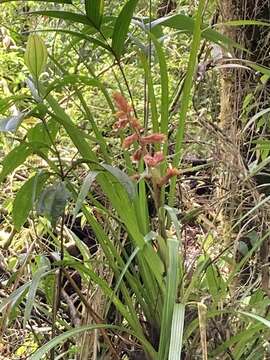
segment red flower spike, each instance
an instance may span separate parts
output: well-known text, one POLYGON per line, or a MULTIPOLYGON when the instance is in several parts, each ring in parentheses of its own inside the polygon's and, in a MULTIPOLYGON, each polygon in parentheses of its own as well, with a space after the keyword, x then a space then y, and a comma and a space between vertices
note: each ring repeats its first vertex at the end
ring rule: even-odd
POLYGON ((124 140, 122 145, 124 149, 125 148, 129 148, 134 142, 138 140, 138 135, 135 133, 129 136, 124 140))
POLYGON ((126 118, 122 118, 120 119, 114 124, 114 128, 119 129, 124 129, 128 123, 128 119, 126 118))
POLYGON ((166 174, 168 178, 170 178, 174 176, 178 176, 180 175, 180 171, 178 169, 174 168, 168 168, 167 170, 167 174, 166 174))
POLYGON ((130 113, 132 109, 130 105, 129 105, 127 101, 121 93, 117 92, 113 94, 113 98, 118 109, 120 111, 124 112, 125 114, 130 113))
POLYGON ((165 176, 161 177, 158 183, 159 187, 160 187, 168 183, 170 179, 171 178, 175 176, 177 176, 181 173, 180 172, 178 169, 174 168, 168 168, 165 176))
POLYGON ((133 155, 132 157, 133 161, 137 162, 141 160, 144 153, 145 152, 141 149, 137 149, 133 155))
POLYGON ((148 154, 144 156, 144 158, 145 164, 149 166, 150 167, 155 167, 159 164, 165 159, 163 154, 162 152, 158 152, 153 155, 155 156, 152 156, 148 154))
POLYGON ((145 145, 149 144, 158 143, 164 143, 164 142, 166 139, 166 135, 159 133, 155 133, 141 138, 141 144, 145 145))
POLYGON ((133 129, 136 130, 141 130, 142 128, 138 120, 139 119, 133 118, 130 119, 130 124, 133 129))

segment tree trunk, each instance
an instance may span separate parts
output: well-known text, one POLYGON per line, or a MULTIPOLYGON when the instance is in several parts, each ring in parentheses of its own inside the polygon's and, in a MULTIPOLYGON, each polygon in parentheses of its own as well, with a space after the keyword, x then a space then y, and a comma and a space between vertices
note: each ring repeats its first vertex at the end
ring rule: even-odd
MULTIPOLYGON (((239 250, 244 243, 249 250, 252 245, 249 240, 251 232, 255 230, 261 238, 266 231, 266 224, 269 220, 269 206, 261 206, 249 216, 243 219, 243 216, 260 203, 263 195, 257 190, 253 179, 242 181, 248 177, 248 164, 255 160, 259 160, 255 151, 252 140, 262 135, 254 123, 243 131, 248 119, 244 123, 241 117, 244 101, 248 93, 252 93, 255 98, 254 103, 257 104, 254 111, 248 114, 249 118, 269 105, 266 103, 269 87, 265 86, 263 91, 257 94, 257 90, 259 82, 254 73, 241 68, 235 69, 223 69, 221 75, 221 99, 220 126, 229 141, 222 143, 224 165, 223 170, 220 195, 223 200, 222 218, 226 247, 233 243, 236 253, 236 262, 244 256, 239 250)), ((251 52, 237 50, 232 56, 238 60, 223 59, 225 63, 229 62, 246 65, 242 60, 248 60, 266 66, 270 66, 269 50, 267 46, 269 42, 269 29, 261 26, 249 26, 236 27, 223 26, 223 33, 251 52)), ((270 21, 270 0, 220 0, 220 8, 222 23, 231 20, 251 20, 270 21)), ((262 286, 269 296, 269 279, 268 268, 264 265, 268 263, 269 242, 267 238, 261 246, 260 257, 258 261, 262 275, 262 286)), ((246 275, 250 276, 250 270, 246 275)), ((244 275, 244 281, 248 280, 244 275)))

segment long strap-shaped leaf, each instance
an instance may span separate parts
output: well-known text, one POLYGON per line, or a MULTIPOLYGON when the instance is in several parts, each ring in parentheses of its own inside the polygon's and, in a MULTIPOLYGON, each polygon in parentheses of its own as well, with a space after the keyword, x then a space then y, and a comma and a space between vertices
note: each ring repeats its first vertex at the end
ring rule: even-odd
POLYGON ((116 57, 119 59, 122 54, 124 47, 125 42, 128 32, 129 28, 135 8, 138 2, 138 0, 129 0, 125 5, 121 11, 116 21, 114 28, 112 39, 112 48, 114 52, 116 57))
POLYGON ((175 303, 174 308, 171 333, 170 347, 169 354, 169 360, 180 360, 181 358, 181 354, 183 338, 184 321, 185 317, 185 306, 182 304, 176 304, 175 303))
POLYGON ((48 342, 33 354, 28 360, 39 360, 43 358, 43 356, 56 346, 64 341, 69 338, 80 334, 84 332, 93 330, 98 329, 106 329, 117 330, 121 332, 125 332, 137 338, 148 351, 149 354, 153 360, 156 359, 156 353, 152 346, 142 337, 138 336, 134 332, 130 331, 123 327, 105 324, 97 324, 93 325, 87 325, 70 330, 56 337, 48 342))
POLYGON ((95 27, 99 29, 101 25, 102 21, 104 6, 104 0, 85 0, 85 5, 86 15, 95 26, 95 27))
POLYGON ((167 271, 166 292, 162 316, 160 336, 160 340, 158 354, 158 360, 162 360, 167 359, 168 355, 170 342, 172 322, 174 307, 175 302, 176 304, 177 293, 179 282, 179 242, 175 239, 168 239, 167 243, 169 251, 169 262, 167 271))

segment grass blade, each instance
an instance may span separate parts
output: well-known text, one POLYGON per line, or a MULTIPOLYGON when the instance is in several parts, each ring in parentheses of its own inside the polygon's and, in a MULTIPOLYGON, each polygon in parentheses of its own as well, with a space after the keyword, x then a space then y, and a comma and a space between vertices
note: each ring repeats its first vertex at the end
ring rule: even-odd
POLYGON ((170 344, 169 356, 168 360, 180 360, 181 358, 182 343, 183 339, 183 334, 185 315, 185 306, 182 304, 175 304, 174 307, 172 323, 171 337, 170 344))

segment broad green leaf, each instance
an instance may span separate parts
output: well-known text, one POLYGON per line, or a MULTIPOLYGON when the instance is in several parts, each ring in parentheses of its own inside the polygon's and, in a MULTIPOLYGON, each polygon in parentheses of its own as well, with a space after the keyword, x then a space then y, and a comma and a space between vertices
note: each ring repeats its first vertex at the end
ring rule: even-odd
POLYGON ((30 34, 28 38, 25 55, 24 58, 25 59, 25 63, 34 79, 37 80, 43 71, 46 65, 47 61, 47 55, 48 57, 46 45, 40 36, 36 34, 30 34))
POLYGON ((26 181, 17 193, 15 199, 13 203, 12 216, 14 224, 16 230, 19 231, 26 221, 29 214, 33 206, 37 196, 39 195, 45 183, 49 176, 49 173, 38 173, 26 181))
POLYGON ((77 199, 75 207, 73 213, 74 221, 75 219, 83 204, 83 203, 85 200, 92 184, 96 178, 96 177, 98 174, 99 173, 95 171, 91 171, 85 178, 82 185, 79 193, 77 199))
POLYGON ((47 219, 51 221, 53 227, 55 227, 57 221, 59 217, 63 214, 67 201, 70 195, 68 191, 64 182, 59 182, 58 184, 47 187, 41 194, 39 200, 37 207, 37 210, 40 215, 44 215, 47 219))
POLYGON ((123 52, 129 28, 138 0, 129 0, 124 6, 121 11, 116 21, 112 37, 112 48, 116 57, 119 59, 121 56, 123 52))
POLYGON ((38 269, 34 274, 31 282, 30 283, 28 294, 25 307, 23 324, 24 330, 26 326, 26 325, 30 318, 32 309, 34 305, 35 298, 38 287, 40 283, 41 278, 44 276, 45 272, 49 269, 48 264, 47 266, 43 266, 38 269))
POLYGON ((136 190, 135 186, 133 182, 127 174, 118 168, 110 165, 105 164, 101 164, 101 166, 117 179, 122 186, 124 187, 127 192, 129 196, 130 200, 134 200, 134 199, 136 196, 136 190))
POLYGON ((2 182, 5 178, 8 175, 12 172, 19 166, 24 163, 24 162, 27 158, 32 152, 31 148, 26 144, 22 143, 9 152, 2 162, 1 164, 2 166, 2 170, 0 174, 0 182, 2 182))
POLYGON ((85 0, 85 6, 86 14, 87 16, 94 25, 95 27, 99 29, 101 25, 102 21, 104 6, 104 0, 85 0))
POLYGON ((169 359, 167 360, 177 360, 181 359, 181 354, 183 338, 183 334, 185 317, 185 305, 181 304, 175 304, 174 307, 172 323, 171 334, 170 344, 169 355, 169 359))
POLYGON ((5 132, 15 132, 21 123, 24 118, 25 114, 24 113, 20 113, 17 115, 1 119, 0 120, 0 131, 5 132))

